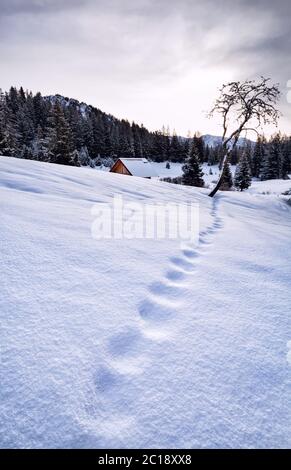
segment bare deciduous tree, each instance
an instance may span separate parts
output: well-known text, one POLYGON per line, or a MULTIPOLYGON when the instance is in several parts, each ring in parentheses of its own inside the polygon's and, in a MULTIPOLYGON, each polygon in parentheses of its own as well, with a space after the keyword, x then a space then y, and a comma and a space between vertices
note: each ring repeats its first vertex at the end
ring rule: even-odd
POLYGON ((222 86, 219 97, 216 101, 213 108, 210 113, 210 118, 216 113, 221 115, 223 123, 223 135, 222 140, 223 150, 223 158, 221 164, 222 170, 218 181, 215 187, 208 196, 213 197, 219 189, 223 180, 223 171, 226 163, 232 151, 236 146, 242 132, 247 131, 255 131, 258 135, 258 131, 263 125, 272 124, 277 125, 280 114, 276 106, 280 97, 280 93, 278 84, 270 84, 270 79, 262 77, 257 81, 251 80, 231 82, 222 86))

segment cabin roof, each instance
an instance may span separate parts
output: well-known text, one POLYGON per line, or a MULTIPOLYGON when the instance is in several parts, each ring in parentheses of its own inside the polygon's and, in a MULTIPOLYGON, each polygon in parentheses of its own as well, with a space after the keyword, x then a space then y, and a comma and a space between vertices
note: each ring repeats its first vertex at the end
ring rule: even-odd
POLYGON ((148 160, 144 158, 120 158, 119 160, 121 161, 131 174, 132 176, 149 177, 157 177, 158 175, 155 170, 154 168, 148 160))

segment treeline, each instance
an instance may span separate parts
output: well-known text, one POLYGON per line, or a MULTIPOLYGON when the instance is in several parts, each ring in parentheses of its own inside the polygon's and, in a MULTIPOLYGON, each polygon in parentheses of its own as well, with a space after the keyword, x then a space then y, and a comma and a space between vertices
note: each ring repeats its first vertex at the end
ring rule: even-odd
MULTIPOLYGON (((223 156, 222 145, 209 146, 204 143, 203 137, 196 135, 192 138, 181 138, 164 128, 160 131, 150 132, 143 126, 113 117, 96 108, 59 95, 44 97, 39 93, 36 94, 12 87, 9 92, 3 93, 0 89, 0 155, 37 160, 68 165, 96 167, 100 165, 111 166, 116 158, 129 157, 143 157, 158 162, 166 161, 183 163, 188 159, 194 144, 200 165, 205 162, 209 165, 219 164, 223 156)), ((260 137, 255 145, 246 140, 246 145, 236 147, 230 157, 230 164, 237 165, 246 153, 252 176, 263 179, 284 178, 291 172, 291 139, 278 134, 268 141, 264 137, 260 137)))
POLYGON ((175 134, 171 136, 169 130, 150 132, 144 127, 127 121, 117 119, 93 107, 59 95, 44 98, 40 93, 36 94, 12 87, 7 93, 0 92, 0 155, 17 157, 70 165, 89 165, 94 166, 102 164, 111 165, 113 160, 119 157, 139 157, 149 158, 155 161, 163 161, 182 162, 189 151, 188 140, 180 138, 175 134))
MULTIPOLYGON (((222 179, 221 190, 230 190, 233 186, 240 191, 247 189, 251 184, 253 176, 262 180, 277 179, 288 179, 291 172, 291 139, 277 133, 268 141, 263 137, 258 137, 257 141, 255 145, 248 141, 243 147, 235 147, 230 154, 228 159, 224 164, 222 175, 222 179), (235 167, 234 179, 230 166, 231 162, 235 167)), ((191 186, 203 187, 205 183, 203 178, 204 174, 202 168, 203 161, 201 157, 205 148, 202 137, 194 136, 190 144, 190 151, 182 167, 183 173, 181 177, 169 178, 164 178, 165 181, 177 184, 183 184, 191 186)), ((210 155, 219 155, 219 148, 223 157, 222 147, 218 146, 212 149, 210 155)), ((209 174, 213 174, 211 167, 212 163, 208 157, 208 164, 210 167, 209 174)), ((221 170, 222 158, 217 161, 221 170)))
POLYGON ((277 132, 268 142, 264 137, 259 137, 254 148, 252 149, 246 149, 247 158, 250 163, 251 169, 251 175, 262 180, 277 179, 286 179, 291 172, 291 138, 284 136, 277 132))

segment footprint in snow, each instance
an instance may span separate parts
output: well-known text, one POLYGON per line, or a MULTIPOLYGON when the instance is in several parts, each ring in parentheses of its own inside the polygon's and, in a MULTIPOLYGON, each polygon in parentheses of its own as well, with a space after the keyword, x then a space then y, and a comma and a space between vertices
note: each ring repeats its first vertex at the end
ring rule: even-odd
POLYGON ((135 354, 137 349, 138 349, 139 343, 141 339, 141 335, 139 331, 134 329, 130 329, 121 332, 111 337, 108 342, 108 350, 111 356, 114 357, 122 356, 124 357, 130 356, 135 354))
POLYGON ((185 257, 188 258, 192 259, 198 256, 200 254, 196 251, 191 249, 186 249, 188 248, 184 249, 183 248, 182 252, 185 257))
POLYGON ((136 375, 141 373, 144 365, 148 359, 144 356, 143 352, 148 349, 148 336, 144 334, 144 332, 136 328, 128 328, 113 336, 108 341, 107 347, 108 361, 113 371, 118 374, 119 377, 123 377, 132 374, 136 375))
POLYGON ((208 240, 203 237, 200 237, 199 240, 199 244, 205 245, 209 245, 212 244, 212 241, 208 240))
POLYGON ((146 299, 139 304, 138 310, 141 317, 146 320, 157 322, 163 322, 167 320, 175 315, 175 311, 171 305, 165 305, 159 304, 150 300, 146 299))
POLYGON ((175 286, 167 284, 163 282, 154 282, 156 283, 152 283, 149 287, 149 291, 153 294, 159 296, 172 297, 176 297, 182 294, 183 287, 179 286, 180 285, 175 286))
POLYGON ((109 392, 117 383, 117 378, 114 373, 104 366, 100 366, 95 375, 94 379, 94 383, 97 391, 105 393, 109 392))
POLYGON ((213 227, 216 229, 218 229, 222 228, 223 225, 221 221, 216 221, 215 223, 214 221, 213 227))
POLYGON ((170 258, 171 263, 180 268, 188 272, 190 272, 194 270, 195 265, 191 262, 179 257, 174 257, 170 258))
POLYGON ((166 278, 171 281, 181 281, 185 279, 185 274, 181 271, 175 270, 171 270, 166 273, 166 278))

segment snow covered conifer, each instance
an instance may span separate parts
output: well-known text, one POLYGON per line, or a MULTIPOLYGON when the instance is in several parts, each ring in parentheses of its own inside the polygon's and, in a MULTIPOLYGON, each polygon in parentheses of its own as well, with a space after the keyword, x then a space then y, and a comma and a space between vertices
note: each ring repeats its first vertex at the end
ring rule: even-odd
POLYGON ((96 158, 94 160, 95 168, 96 166, 98 167, 102 166, 102 159, 99 153, 96 158))
POLYGON ((256 143, 253 154, 252 153, 251 166, 252 176, 258 178, 259 178, 262 165, 263 162, 265 157, 265 141, 264 137, 259 136, 256 143))
POLYGON ((49 120, 48 139, 49 150, 50 156, 50 161, 56 163, 65 165, 80 166, 79 160, 75 151, 73 147, 73 139, 71 130, 69 125, 66 119, 62 108, 58 102, 52 108, 49 120))
POLYGON ((32 159, 42 161, 49 161, 48 150, 48 144, 46 138, 44 137, 44 133, 40 125, 38 125, 35 137, 31 147, 32 153, 32 159))
POLYGON ((230 167, 230 164, 226 161, 224 165, 223 172, 223 180, 220 189, 226 191, 231 189, 233 185, 233 180, 230 167))
POLYGON ((276 134, 272 139, 269 145, 262 164, 261 176, 261 180, 277 179, 282 176, 282 166, 281 168, 283 158, 282 149, 281 138, 280 134, 276 134))
POLYGON ((235 176, 234 184, 237 189, 241 191, 242 191, 248 188, 251 184, 251 171, 249 162, 249 158, 247 153, 244 153, 236 169, 235 176))
POLYGON ((192 147, 189 155, 185 163, 182 168, 183 171, 182 182, 185 185, 193 186, 202 187, 204 186, 203 173, 200 162, 199 155, 199 150, 194 141, 193 142, 192 147))
POLYGON ((232 165, 237 165, 239 160, 239 151, 237 146, 235 146, 232 150, 230 154, 230 161, 232 165))
POLYGON ((205 147, 203 139, 201 135, 198 134, 200 133, 195 133, 194 137, 193 138, 193 145, 195 145, 197 149, 198 154, 200 163, 203 163, 205 160, 205 147))
POLYGON ((84 146, 80 149, 79 154, 79 159, 80 165, 84 166, 88 166, 90 163, 90 156, 88 150, 86 146, 84 146))
POLYGON ((173 136, 172 136, 169 150, 170 156, 170 160, 173 162, 181 162, 183 159, 183 147, 175 131, 174 130, 173 136))
POLYGON ((68 164, 72 166, 76 166, 80 167, 81 165, 79 159, 79 153, 76 149, 71 152, 70 152, 68 164))
POLYGON ((288 175, 291 171, 291 143, 290 138, 285 137, 283 140, 282 145, 282 156, 281 173, 281 177, 284 179, 288 179, 288 175))

